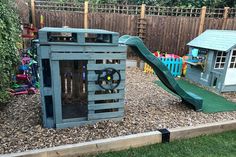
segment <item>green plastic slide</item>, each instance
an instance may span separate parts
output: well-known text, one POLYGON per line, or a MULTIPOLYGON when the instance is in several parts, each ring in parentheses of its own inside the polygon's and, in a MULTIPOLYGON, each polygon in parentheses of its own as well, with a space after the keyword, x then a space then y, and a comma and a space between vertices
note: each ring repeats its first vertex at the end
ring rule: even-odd
POLYGON ((187 104, 194 108, 197 111, 202 111, 202 106, 203 102, 202 98, 190 92, 187 92, 180 87, 177 82, 168 69, 161 61, 150 52, 139 37, 133 36, 125 35, 119 38, 119 43, 122 44, 128 45, 134 52, 138 54, 140 58, 150 65, 154 70, 156 74, 164 85, 173 92, 181 97, 182 101, 187 104))

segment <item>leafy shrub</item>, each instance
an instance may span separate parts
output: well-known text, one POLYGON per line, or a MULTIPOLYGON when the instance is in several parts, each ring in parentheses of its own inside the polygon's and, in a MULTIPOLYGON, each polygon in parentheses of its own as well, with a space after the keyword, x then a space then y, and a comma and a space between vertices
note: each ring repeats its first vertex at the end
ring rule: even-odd
POLYGON ((9 96, 6 91, 10 84, 11 76, 13 73, 15 68, 14 68, 17 64, 19 60, 16 44, 19 42, 20 38, 19 39, 20 29, 19 22, 16 10, 13 6, 13 2, 10 0, 11 1, 5 0, 1 0, 0 3, 0 104, 6 103, 9 99, 9 96))

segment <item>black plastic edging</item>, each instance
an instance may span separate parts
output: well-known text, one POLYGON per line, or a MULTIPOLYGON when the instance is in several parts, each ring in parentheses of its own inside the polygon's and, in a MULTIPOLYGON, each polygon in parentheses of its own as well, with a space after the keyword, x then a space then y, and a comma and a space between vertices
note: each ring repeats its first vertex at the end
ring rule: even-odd
POLYGON ((157 130, 160 131, 162 134, 162 143, 165 143, 170 142, 170 131, 168 129, 164 128, 162 129, 157 130))

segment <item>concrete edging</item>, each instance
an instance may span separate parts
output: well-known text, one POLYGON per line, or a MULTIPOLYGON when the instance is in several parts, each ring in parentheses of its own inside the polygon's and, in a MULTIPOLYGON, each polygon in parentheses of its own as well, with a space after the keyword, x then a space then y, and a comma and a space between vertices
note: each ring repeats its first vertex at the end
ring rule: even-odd
MULTIPOLYGON (((87 154, 92 154, 102 152, 115 151, 127 149, 131 147, 138 147, 152 144, 161 143, 162 141, 162 136, 161 132, 157 131, 152 131, 154 132, 149 132, 117 137, 113 138, 97 140, 94 141, 75 144, 65 145, 49 148, 28 151, 19 153, 15 153, 2 155, 2 157, 8 157, 6 156, 17 157, 50 157, 77 156, 87 154)), ((225 131, 236 130, 236 120, 230 120, 232 121, 219 122, 213 123, 203 124, 196 126, 185 127, 179 128, 167 129, 170 133, 169 140, 171 141, 179 139, 182 139, 194 137, 201 135, 209 134, 218 133, 225 131)))

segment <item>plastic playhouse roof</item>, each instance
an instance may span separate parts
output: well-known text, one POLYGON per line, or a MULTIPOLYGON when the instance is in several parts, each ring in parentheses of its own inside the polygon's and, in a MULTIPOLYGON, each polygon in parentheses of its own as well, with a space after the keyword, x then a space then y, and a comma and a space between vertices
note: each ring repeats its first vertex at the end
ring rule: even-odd
POLYGON ((228 30, 207 30, 201 34, 197 37, 188 43, 187 45, 190 46, 201 48, 216 50, 221 51, 227 51, 229 50, 236 45, 236 31, 228 30))

